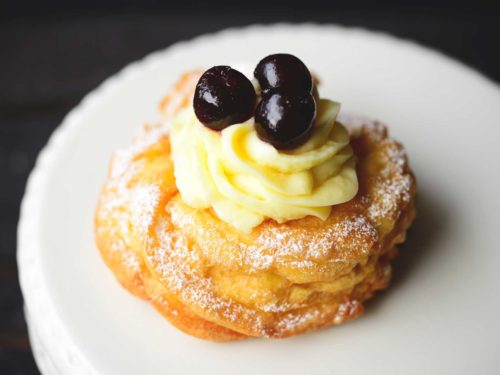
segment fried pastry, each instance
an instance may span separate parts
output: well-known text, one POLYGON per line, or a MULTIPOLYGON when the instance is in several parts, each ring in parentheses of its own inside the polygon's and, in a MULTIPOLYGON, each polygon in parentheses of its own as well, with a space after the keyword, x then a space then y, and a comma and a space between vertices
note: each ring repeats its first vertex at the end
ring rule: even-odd
MULTIPOLYGON (((397 254, 396 245, 404 241, 406 232, 415 217, 414 200, 416 185, 402 146, 389 137, 385 125, 372 121, 354 122, 347 118, 335 121, 336 126, 348 129, 350 141, 343 149, 352 152, 343 158, 342 165, 352 165, 357 190, 352 198, 324 209, 318 206, 303 207, 295 202, 312 202, 295 196, 289 199, 295 206, 270 219, 267 207, 258 208, 238 223, 238 215, 231 216, 233 206, 221 199, 209 207, 194 207, 178 187, 193 184, 198 180, 180 181, 172 148, 180 142, 172 139, 172 126, 181 113, 192 106, 192 99, 202 71, 185 73, 160 105, 161 125, 145 126, 132 145, 117 151, 112 159, 107 180, 102 190, 95 216, 95 232, 97 244, 103 258, 121 284, 135 295, 147 300, 176 327, 190 335, 215 341, 228 341, 256 337, 283 338, 346 322, 363 314, 363 302, 372 297, 375 291, 387 287, 391 276, 391 262, 397 254), (297 211, 310 213, 297 218, 297 211)), ((238 187, 238 174, 228 177, 238 187)), ((336 181, 347 185, 352 179, 336 181)), ((205 185, 187 188, 208 189, 205 185)), ((238 210, 246 214, 237 202, 238 210)), ((296 155, 287 151, 283 155, 296 155)))

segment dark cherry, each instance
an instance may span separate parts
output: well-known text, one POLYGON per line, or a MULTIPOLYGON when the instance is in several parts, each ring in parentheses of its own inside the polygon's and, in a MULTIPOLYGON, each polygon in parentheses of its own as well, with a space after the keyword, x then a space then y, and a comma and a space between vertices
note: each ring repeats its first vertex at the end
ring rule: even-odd
POLYGON ((207 127, 214 130, 221 130, 232 124, 243 122, 252 117, 255 106, 256 98, 255 90, 250 80, 244 75, 238 71, 228 66, 215 66, 203 73, 196 86, 193 103, 195 113, 198 119, 207 127))
POLYGON ((258 105, 255 114, 255 128, 260 139, 271 144, 278 149, 292 149, 306 142, 312 131, 314 122, 316 115, 316 105, 314 97, 309 93, 302 95, 292 95, 285 93, 280 90, 274 90, 264 94, 262 99, 258 105))
POLYGON ((311 93, 312 89, 312 78, 308 69, 302 61, 293 55, 287 54, 274 54, 266 57, 259 62, 254 71, 254 76, 258 81, 263 92, 273 89, 279 88, 290 93, 294 92, 302 94, 311 93))

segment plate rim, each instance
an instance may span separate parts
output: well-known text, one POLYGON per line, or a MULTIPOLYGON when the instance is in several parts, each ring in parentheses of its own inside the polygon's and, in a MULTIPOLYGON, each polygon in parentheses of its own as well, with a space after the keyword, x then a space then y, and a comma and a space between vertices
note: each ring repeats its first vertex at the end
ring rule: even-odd
POLYGON ((139 76, 143 70, 152 69, 164 60, 187 48, 193 48, 208 41, 229 37, 234 34, 246 35, 267 32, 279 33, 286 32, 337 32, 382 40, 403 46, 411 47, 426 55, 431 56, 454 66, 467 75, 473 76, 500 93, 500 86, 494 81, 474 68, 442 52, 413 40, 399 37, 384 31, 377 31, 362 27, 344 26, 333 24, 299 23, 276 23, 272 24, 257 24, 241 27, 233 27, 197 36, 191 39, 177 42, 167 47, 152 52, 140 59, 129 63, 106 79, 84 96, 76 106, 70 110, 50 136, 47 142, 40 152, 28 178, 21 204, 17 232, 17 257, 18 275, 25 306, 25 314, 28 326, 35 325, 38 341, 48 337, 52 338, 44 342, 45 354, 51 357, 52 362, 64 367, 64 373, 78 374, 99 374, 96 370, 79 350, 60 320, 43 275, 39 257, 41 250, 37 237, 39 216, 41 212, 44 187, 49 181, 49 174, 61 152, 62 145, 82 123, 82 119, 103 100, 114 93, 122 84, 139 76), (37 323, 35 312, 39 316, 43 316, 44 324, 37 323))

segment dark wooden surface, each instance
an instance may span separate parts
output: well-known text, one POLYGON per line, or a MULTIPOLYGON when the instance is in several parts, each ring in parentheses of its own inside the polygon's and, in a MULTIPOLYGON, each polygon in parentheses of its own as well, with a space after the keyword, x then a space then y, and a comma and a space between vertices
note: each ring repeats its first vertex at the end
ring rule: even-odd
POLYGON ((275 21, 337 23, 386 31, 440 50, 478 69, 494 80, 500 81, 500 54, 499 50, 500 24, 499 13, 478 3, 456 6, 457 2, 447 2, 437 7, 431 2, 422 2, 418 5, 404 7, 393 1, 386 2, 386 6, 358 7, 359 1, 353 6, 324 5, 313 7, 296 6, 284 9, 276 5, 266 7, 258 6, 242 10, 230 5, 215 11, 206 6, 202 13, 189 11, 188 7, 175 11, 164 7, 147 10, 129 6, 116 11, 117 1, 110 1, 110 7, 96 8, 98 1, 77 1, 81 8, 73 9, 67 7, 70 2, 55 1, 61 8, 44 10, 43 2, 33 2, 33 7, 22 8, 24 3, 9 2, 9 10, 4 13, 0 10, 0 246, 0 374, 38 374, 32 357, 22 311, 22 298, 17 280, 16 259, 16 230, 19 206, 27 177, 33 166, 37 154, 66 113, 79 102, 86 93, 129 62, 140 58, 150 52, 167 46, 177 41, 230 26, 241 26, 258 22, 270 23, 275 21))

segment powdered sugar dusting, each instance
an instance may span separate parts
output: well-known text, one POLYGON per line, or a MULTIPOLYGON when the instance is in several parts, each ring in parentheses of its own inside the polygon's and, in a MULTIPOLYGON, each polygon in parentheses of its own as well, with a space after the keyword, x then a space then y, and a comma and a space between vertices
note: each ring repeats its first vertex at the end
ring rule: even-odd
POLYGON ((248 247, 244 253, 246 257, 245 262, 257 270, 268 269, 274 265, 284 263, 300 268, 318 267, 318 262, 345 262, 345 253, 357 251, 361 248, 365 253, 369 252, 372 243, 377 240, 377 232, 368 219, 360 214, 333 224, 324 228, 313 235, 309 233, 305 235, 297 230, 287 230, 282 227, 275 227, 264 235, 257 238, 254 244, 248 247), (342 250, 343 256, 339 258, 334 257, 338 250, 342 250), (272 254, 266 253, 266 249, 277 250, 272 254))
POLYGON ((160 191, 158 187, 154 185, 139 185, 130 191, 130 202, 129 206, 131 210, 131 222, 141 238, 143 238, 147 235, 153 221, 154 213, 159 203, 160 191))
POLYGON ((386 159, 384 165, 385 167, 380 171, 380 175, 371 193, 376 198, 368 208, 368 216, 376 222, 388 217, 395 218, 399 211, 399 207, 400 203, 408 203, 411 199, 410 191, 412 184, 412 178, 409 173, 405 173, 404 169, 407 164, 407 158, 403 149, 397 144, 393 142, 386 147, 384 155, 386 159))
MULTIPOLYGON (((205 241, 222 235, 216 227, 208 226, 200 236, 192 239, 185 235, 184 231, 193 233, 192 228, 199 225, 191 214, 164 211, 159 205, 162 201, 162 192, 157 184, 134 180, 144 166, 140 156, 165 133, 165 125, 147 128, 132 146, 119 151, 115 154, 107 190, 114 193, 107 195, 114 198, 104 200, 102 212, 116 218, 116 211, 121 213, 115 230, 120 234, 113 245, 114 252, 126 249, 126 238, 138 238, 145 247, 146 259, 165 287, 196 313, 213 321, 221 320, 235 327, 250 327, 252 334, 266 336, 280 335, 306 328, 318 320, 331 319, 332 324, 340 323, 349 316, 352 306, 342 304, 324 309, 312 306, 306 311, 298 311, 296 306, 284 300, 270 302, 260 307, 249 307, 218 292, 210 273, 209 267, 216 266, 226 267, 225 261, 232 267, 236 264, 247 268, 251 273, 268 272, 276 273, 281 266, 295 268, 303 274, 318 272, 319 267, 331 268, 333 263, 350 264, 368 256, 380 239, 376 226, 379 220, 397 213, 399 203, 411 201, 410 191, 413 181, 411 176, 406 169, 406 156, 401 147, 391 141, 385 149, 386 167, 382 169, 373 189, 359 200, 367 210, 347 215, 340 214, 338 220, 304 233, 304 228, 287 223, 276 226, 270 226, 255 237, 251 244, 235 241, 231 243, 232 249, 222 249, 222 256, 213 263, 207 265, 206 256, 201 249, 205 241)), ((132 256, 124 261, 131 269, 140 269, 142 259, 132 256)), ((378 142, 383 142, 384 132, 379 126, 374 132, 378 142)))
POLYGON ((409 202, 410 198, 409 190, 411 185, 411 181, 410 176, 406 175, 397 178, 382 182, 377 188, 376 193, 380 198, 369 207, 368 212, 369 215, 372 219, 377 220, 383 217, 393 216, 398 211, 398 201, 401 200, 405 202, 409 202))
POLYGON ((311 322, 316 321, 321 318, 322 313, 318 310, 313 310, 303 313, 305 314, 300 314, 288 313, 277 325, 277 329, 285 331, 291 331, 296 329, 307 325, 311 322))
POLYGON ((200 269, 201 265, 199 255, 188 246, 184 237, 177 237, 169 230, 164 222, 159 222, 156 231, 156 235, 159 240, 157 246, 148 250, 148 260, 156 265, 155 269, 159 271, 161 281, 167 284, 169 289, 179 296, 189 305, 205 311, 209 311, 219 316, 219 318, 236 324, 239 319, 243 319, 251 324, 256 331, 264 336, 265 330, 261 317, 252 310, 230 300, 222 298, 213 292, 214 289, 210 278, 204 277, 200 269))
MULTIPOLYGON (((102 214, 113 215, 117 210, 121 211, 123 218, 120 222, 121 225, 127 225, 130 221, 134 230, 142 238, 146 237, 152 223, 154 213, 157 208, 161 194, 159 187, 153 184, 148 184, 133 180, 143 167, 144 162, 140 159, 140 155, 159 140, 165 133, 164 127, 154 127, 149 125, 145 125, 143 130, 132 145, 116 151, 113 156, 112 166, 106 189, 114 194, 108 194, 103 202, 104 204, 102 214)), ((128 233, 129 228, 121 227, 121 233, 128 233)))

